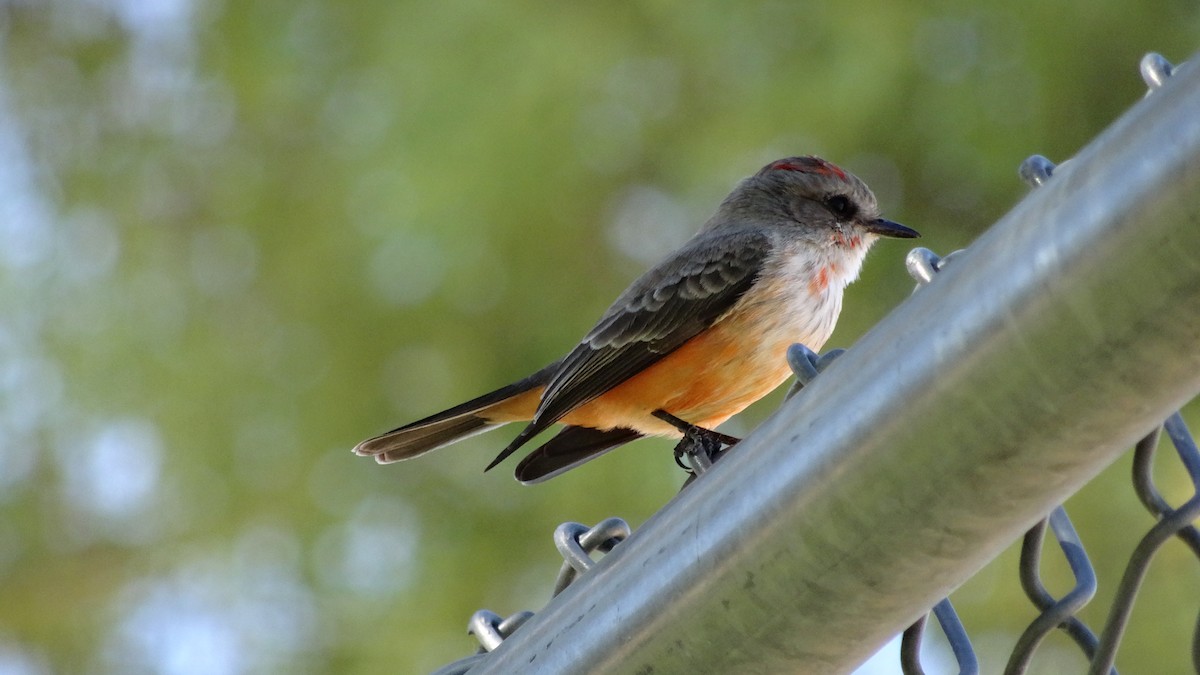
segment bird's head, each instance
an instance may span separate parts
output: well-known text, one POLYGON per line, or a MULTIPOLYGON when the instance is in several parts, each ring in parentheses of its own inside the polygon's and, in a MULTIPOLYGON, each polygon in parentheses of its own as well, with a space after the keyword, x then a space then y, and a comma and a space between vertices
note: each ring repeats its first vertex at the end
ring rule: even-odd
POLYGON ((913 238, 921 236, 916 231, 881 217, 875 196, 860 178, 816 156, 787 157, 768 164, 755 174, 743 180, 725 200, 705 229, 753 223, 787 228, 820 245, 867 249, 878 237, 913 238))

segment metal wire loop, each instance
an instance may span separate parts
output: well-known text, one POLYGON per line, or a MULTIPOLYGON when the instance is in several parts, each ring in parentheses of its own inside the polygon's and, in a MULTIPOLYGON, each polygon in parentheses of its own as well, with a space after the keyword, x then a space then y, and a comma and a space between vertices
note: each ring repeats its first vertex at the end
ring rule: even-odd
POLYGON ((789 399, 810 383, 818 374, 822 372, 838 357, 845 352, 843 348, 833 349, 819 356, 805 345, 798 343, 790 345, 786 353, 787 361, 794 374, 796 379, 785 395, 785 400, 789 399))
POLYGON ((1080 539, 1064 509, 1060 506, 1027 533, 1022 546, 1020 564, 1020 578, 1023 590, 1041 612, 1020 636, 1011 654, 1005 670, 1005 675, 1015 675, 1025 672, 1037 648, 1045 637, 1056 628, 1061 628, 1076 642, 1090 662, 1095 655, 1098 640, 1095 635, 1075 614, 1093 598, 1097 587, 1097 578, 1080 539), (1056 600, 1046 589, 1038 575, 1044 537, 1048 525, 1055 537, 1075 579, 1075 586, 1061 598, 1056 600))
POLYGON ((1019 177, 1029 186, 1035 188, 1040 186, 1050 179, 1057 166, 1043 155, 1035 154, 1025 159, 1021 164, 1018 170, 1019 177))
POLYGON ((556 596, 576 579, 578 575, 591 569, 595 563, 589 555, 593 552, 607 553, 631 534, 631 527, 622 519, 614 517, 605 520, 590 528, 578 523, 568 522, 559 525, 554 532, 554 541, 557 549, 564 559, 564 563, 557 577, 552 595, 556 596))
POLYGON ((506 618, 502 618, 495 613, 485 609, 476 611, 468 621, 468 633, 476 637, 481 646, 481 651, 489 652, 493 650, 530 618, 535 614, 530 611, 524 611, 518 612, 506 618))
MULTIPOLYGON (((564 564, 557 578, 553 593, 555 597, 582 573, 590 569, 595 564, 589 555, 596 550, 606 554, 631 534, 631 528, 623 519, 613 517, 605 520, 591 528, 572 522, 562 523, 554 532, 555 545, 564 559, 564 564)), ((481 662, 490 653, 534 615, 532 611, 520 611, 504 619, 490 610, 483 609, 475 612, 468 622, 468 633, 476 638, 480 645, 477 653, 446 665, 435 671, 432 675, 463 675, 481 662)))
POLYGON ((919 287, 930 282, 940 269, 941 258, 928 248, 918 247, 911 250, 907 255, 905 261, 907 270, 912 278, 917 282, 919 287))
MULTIPOLYGON (((1200 517, 1200 451, 1181 416, 1177 411, 1163 425, 1175 448, 1193 484, 1196 493, 1177 509, 1171 509, 1161 497, 1151 481, 1149 457, 1145 457, 1140 461, 1136 461, 1137 454, 1148 455, 1152 452, 1151 444, 1157 440, 1157 431, 1139 443, 1136 453, 1134 471, 1144 474, 1133 480, 1142 502, 1159 519, 1135 548, 1122 578, 1103 630, 1095 659, 1089 672, 1093 675, 1105 672, 1115 662, 1116 654, 1141 583, 1155 554, 1162 545, 1171 538, 1178 536, 1200 557, 1195 542, 1200 535, 1192 523, 1200 517), (1143 495, 1143 487, 1150 489, 1143 495)), ((1198 618, 1192 641, 1192 664, 1195 671, 1200 674, 1200 620, 1198 618)))
POLYGON ((906 268, 909 274, 917 283, 919 288, 931 282, 936 275, 960 253, 962 249, 951 252, 942 258, 927 248, 919 247, 911 250, 907 255, 905 261, 906 268))
POLYGON ((1160 54, 1153 52, 1149 52, 1140 60, 1139 69, 1142 77, 1148 88, 1147 96, 1152 93, 1163 85, 1167 79, 1171 77, 1175 68, 1169 61, 1160 54))
POLYGON ((808 385, 819 373, 824 371, 836 358, 846 351, 840 348, 831 350, 819 356, 805 345, 796 343, 789 347, 786 353, 787 361, 796 377, 802 385, 808 385))
MULTIPOLYGON (((1132 472, 1133 483, 1137 496, 1150 513, 1158 518, 1168 515, 1174 510, 1157 489, 1152 476, 1153 460, 1161 435, 1161 426, 1139 442, 1135 448, 1132 472)), ((1166 424, 1175 432, 1171 437, 1181 461, 1188 472, 1197 490, 1200 491, 1200 454, 1194 450, 1195 443, 1188 437, 1181 434, 1179 426, 1183 420, 1176 422, 1174 415, 1166 424)), ((1200 529, 1193 525, 1189 525, 1178 531, 1177 535, 1200 559, 1200 529)))
MULTIPOLYGON (((965 629, 950 601, 947 597, 934 607, 933 613, 950 645, 961 675, 977 675, 979 671, 978 660, 965 629)), ((924 670, 920 658, 920 649, 928 619, 926 614, 902 633, 900 658, 903 675, 924 675, 924 670)))
POLYGON ((965 629, 948 597, 937 604, 934 608, 934 614, 950 645, 954 656, 960 668, 960 675, 976 675, 980 672, 977 658, 965 629))

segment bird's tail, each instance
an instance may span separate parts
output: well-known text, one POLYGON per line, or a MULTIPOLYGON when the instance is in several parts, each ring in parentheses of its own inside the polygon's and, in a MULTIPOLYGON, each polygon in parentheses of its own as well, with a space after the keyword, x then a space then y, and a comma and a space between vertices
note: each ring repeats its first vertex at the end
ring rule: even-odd
POLYGON ((549 367, 529 377, 446 410, 364 441, 355 446, 354 453, 363 456, 374 456, 379 463, 389 463, 412 458, 472 436, 486 432, 509 422, 531 419, 550 371, 549 367))

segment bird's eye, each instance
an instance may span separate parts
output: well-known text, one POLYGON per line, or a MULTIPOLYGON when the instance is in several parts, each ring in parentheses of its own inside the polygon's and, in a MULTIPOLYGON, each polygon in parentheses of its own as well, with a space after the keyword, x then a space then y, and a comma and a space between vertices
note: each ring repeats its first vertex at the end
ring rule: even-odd
POLYGON ((849 198, 844 195, 838 194, 827 198, 825 204, 839 219, 844 219, 852 217, 855 212, 855 207, 849 198))

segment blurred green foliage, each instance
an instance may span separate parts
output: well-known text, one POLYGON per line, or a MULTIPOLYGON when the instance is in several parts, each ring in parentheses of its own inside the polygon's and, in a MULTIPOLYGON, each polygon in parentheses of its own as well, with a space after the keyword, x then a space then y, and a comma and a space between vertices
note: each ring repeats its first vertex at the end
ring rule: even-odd
MULTIPOLYGON (((630 279, 697 227, 736 180, 781 155, 818 153, 860 174, 877 190, 887 215, 922 230, 922 244, 942 253, 967 245, 1024 194, 1015 166, 1031 152, 1066 159, 1143 95, 1135 65, 1146 50, 1184 60, 1198 43, 1198 8, 1182 0, 970 3, 666 2, 608 3, 60 0, 0 4, 0 598, 0 672, 424 672, 471 651, 464 622, 480 606, 505 614, 545 604, 558 565, 549 534, 558 522, 621 515, 637 526, 671 497, 681 480, 663 441, 642 441, 534 489, 481 469, 509 437, 503 430, 411 463, 383 468, 347 452, 356 441, 521 377, 569 348, 630 279)), ((1154 565, 1118 664, 1132 672, 1183 672, 1200 594, 1200 571, 1181 545, 1169 545, 1154 565)), ((1151 522, 1128 489, 1126 458, 1073 499, 1071 512, 1100 573, 1102 592, 1084 616, 1098 627, 1129 551, 1151 522)), ((1011 550, 953 596, 991 673, 1034 611, 1020 596, 1011 550)), ((900 242, 883 242, 852 289, 832 346, 849 345, 910 291, 900 242)), ((1056 635, 1036 663, 1037 672, 1078 671, 1080 658, 1056 635)), ((728 426, 742 434, 778 404, 777 394, 728 426)), ((1183 494, 1182 476, 1165 467, 1163 477, 1183 494)), ((1046 574, 1067 581, 1051 559, 1046 574)))

